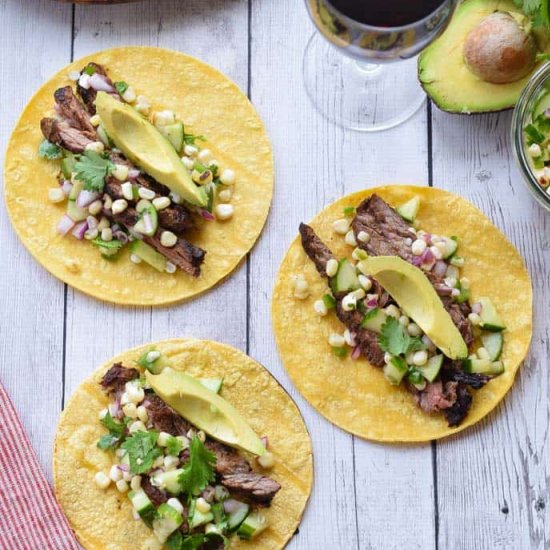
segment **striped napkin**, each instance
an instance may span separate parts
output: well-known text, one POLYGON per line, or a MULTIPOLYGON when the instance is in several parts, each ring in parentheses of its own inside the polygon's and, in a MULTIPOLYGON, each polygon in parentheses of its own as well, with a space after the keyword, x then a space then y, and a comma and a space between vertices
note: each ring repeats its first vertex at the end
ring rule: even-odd
POLYGON ((0 550, 79 550, 79 546, 48 484, 13 405, 0 382, 0 550))

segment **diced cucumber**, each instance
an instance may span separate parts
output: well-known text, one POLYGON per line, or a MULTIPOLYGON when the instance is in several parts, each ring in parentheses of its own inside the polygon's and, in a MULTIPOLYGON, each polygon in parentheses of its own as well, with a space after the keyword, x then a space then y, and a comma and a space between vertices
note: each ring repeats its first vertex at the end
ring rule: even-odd
POLYGON ((494 362, 489 359, 471 358, 463 360, 464 370, 469 373, 484 374, 495 376, 503 373, 504 371, 504 366, 502 362, 498 361, 494 362))
POLYGON ((493 332, 500 332, 506 328, 490 299, 485 297, 479 299, 479 303, 481 304, 480 323, 480 328, 493 332))
POLYGON ((183 471, 181 468, 155 474, 152 478, 153 484, 161 489, 166 491, 173 495, 177 495, 182 492, 182 488, 180 483, 179 478, 183 471))
POLYGON ((470 293, 469 289, 462 286, 460 282, 457 282, 457 287, 460 291, 459 295, 455 297, 455 301, 460 304, 465 302, 469 300, 470 293))
POLYGON ((438 375, 442 365, 444 359, 443 355, 436 355, 431 357, 425 365, 421 366, 417 366, 416 368, 424 377, 428 382, 433 382, 438 375))
POLYGON ((539 115, 544 114, 547 109, 550 109, 550 93, 546 92, 536 103, 533 108, 532 117, 535 120, 539 115))
POLYGON ((222 388, 223 384, 223 378, 203 378, 198 381, 205 387, 215 393, 219 394, 222 388))
POLYGON ((237 531, 237 535, 242 539, 249 540, 255 537, 267 528, 268 524, 267 520, 265 516, 259 512, 252 512, 244 520, 239 527, 237 531))
POLYGON ((171 363, 168 357, 160 352, 154 348, 150 348, 141 355, 137 361, 138 365, 139 365, 148 370, 153 374, 160 374, 165 367, 171 366, 171 363), (156 352, 160 353, 157 359, 150 361, 149 358, 149 354, 152 352, 156 352))
POLYGON ((396 208, 397 213, 404 219, 409 222, 413 222, 417 216, 420 205, 420 196, 415 196, 402 205, 396 208))
POLYGON ((387 320, 387 314, 379 308, 375 308, 368 311, 362 321, 361 324, 362 327, 373 331, 380 334, 382 326, 387 320))
POLYGON ((385 365, 383 369, 384 375, 389 382, 393 385, 399 385, 407 372, 408 368, 406 361, 400 357, 396 356, 391 358, 390 362, 385 365))
POLYGON ((144 491, 140 489, 136 491, 131 491, 127 494, 134 508, 142 520, 149 526, 150 526, 156 516, 156 510, 154 506, 149 498, 144 491))
POLYGON ((345 258, 339 261, 338 271, 335 276, 331 279, 331 286, 334 293, 343 292, 348 292, 360 288, 360 284, 358 278, 355 266, 345 258))
POLYGON ((329 294, 325 294, 322 299, 322 300, 324 304, 327 309, 328 310, 332 309, 336 307, 336 301, 333 296, 329 294))
POLYGON ((214 517, 212 512, 202 513, 195 508, 191 518, 189 524, 190 529, 193 529, 197 527, 208 523, 212 521, 214 517))
POLYGON ((500 357, 502 352, 503 344, 503 337, 502 332, 484 332, 481 336, 483 347, 488 351, 491 361, 497 361, 500 357))
POLYGON ((445 246, 445 249, 442 255, 443 259, 448 259, 452 257, 456 252, 458 248, 458 243, 457 239, 450 238, 446 237, 443 237, 445 246))
POLYGON ((103 125, 101 123, 96 129, 98 137, 100 138, 101 142, 103 142, 106 146, 110 148, 113 147, 114 143, 113 142, 107 133, 103 125))
POLYGON ((158 228, 158 214, 156 209, 148 200, 140 200, 136 206, 136 209, 140 216, 133 229, 137 232, 149 236, 153 236, 156 232, 158 228), (145 222, 146 215, 150 221, 150 225, 148 228, 145 222))
POLYGON ((184 138, 184 126, 182 122, 176 122, 176 123, 163 126, 157 128, 163 136, 164 135, 167 139, 172 145, 177 152, 180 152, 183 146, 184 138))
POLYGON ((65 179, 70 180, 72 176, 73 168, 74 168, 75 160, 73 155, 69 153, 60 161, 61 170, 65 179))
POLYGON ((153 267, 157 270, 161 272, 165 271, 167 261, 165 257, 149 245, 139 240, 135 240, 130 245, 130 252, 134 254, 153 267))
POLYGON ((156 537, 160 542, 164 542, 183 522, 183 518, 180 512, 166 503, 162 503, 157 510, 157 516, 152 523, 153 531, 156 537))
POLYGON ((235 510, 228 515, 228 530, 232 531, 237 529, 247 516, 249 512, 250 508, 247 504, 238 501, 234 501, 236 502, 235 510))
POLYGON ((88 217, 89 213, 87 208, 83 208, 79 207, 76 203, 78 196, 84 187, 83 182, 77 180, 74 183, 70 193, 67 205, 67 214, 73 221, 77 222, 84 221, 88 217))

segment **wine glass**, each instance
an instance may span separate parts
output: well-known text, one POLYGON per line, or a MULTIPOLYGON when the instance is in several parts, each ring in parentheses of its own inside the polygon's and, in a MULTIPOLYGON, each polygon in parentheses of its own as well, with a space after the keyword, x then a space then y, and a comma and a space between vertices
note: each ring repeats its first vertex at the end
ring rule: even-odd
POLYGON ((451 17, 456 0, 306 0, 308 11, 319 33, 314 33, 309 41, 304 54, 303 71, 307 93, 317 110, 328 119, 344 128, 365 132, 380 131, 399 125, 412 116, 424 102, 425 95, 417 80, 417 55, 443 32, 451 17))

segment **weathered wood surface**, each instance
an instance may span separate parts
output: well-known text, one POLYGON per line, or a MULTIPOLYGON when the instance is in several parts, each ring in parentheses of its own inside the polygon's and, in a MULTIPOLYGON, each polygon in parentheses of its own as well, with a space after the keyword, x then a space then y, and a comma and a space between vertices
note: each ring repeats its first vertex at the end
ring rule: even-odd
POLYGON ((303 522, 289 548, 463 550, 550 548, 548 405, 549 392, 547 375, 550 246, 548 216, 526 195, 510 155, 508 114, 472 118, 454 117, 425 107, 400 128, 372 136, 346 132, 321 119, 308 101, 301 80, 302 51, 313 30, 302 3, 295 0, 189 0, 156 0, 117 6, 76 6, 44 0, 0 0, 1 87, 0 94, 2 152, 21 108, 41 82, 72 59, 114 45, 151 44, 180 50, 205 60, 226 73, 248 92, 266 124, 273 143, 276 166, 275 198, 265 232, 248 259, 229 280, 211 292, 187 304, 170 308, 119 308, 95 301, 62 285, 37 265, 14 236, 2 204, 0 231, 4 261, 2 278, 0 334, 2 341, 0 375, 20 413, 44 468, 49 474, 53 436, 61 406, 81 380, 112 355, 136 344, 168 337, 187 335, 220 340, 249 352, 279 379, 301 408, 315 445, 315 488, 303 522), (533 277, 536 300, 534 341, 530 356, 505 404, 478 427, 443 443, 414 446, 382 446, 356 439, 323 420, 296 392, 280 363, 271 330, 270 297, 278 265, 299 224, 342 194, 384 183, 434 184, 465 196, 482 208, 522 251, 533 277))

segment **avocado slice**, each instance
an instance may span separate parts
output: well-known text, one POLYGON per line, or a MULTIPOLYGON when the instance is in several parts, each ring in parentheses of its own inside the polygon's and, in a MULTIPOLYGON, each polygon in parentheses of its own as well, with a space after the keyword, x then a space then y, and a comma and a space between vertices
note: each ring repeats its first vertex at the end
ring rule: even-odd
POLYGON ((145 374, 148 382, 159 397, 177 411, 180 415, 212 437, 230 446, 239 448, 259 456, 265 454, 265 448, 262 442, 239 412, 228 402, 220 396, 203 386, 200 381, 182 372, 165 367, 159 375, 154 375, 147 370, 145 374))
POLYGON ((376 256, 360 261, 361 271, 374 277, 393 298, 404 312, 414 320, 435 345, 449 358, 454 359, 465 358, 468 354, 468 349, 459 331, 453 322, 449 314, 444 308, 441 300, 423 271, 397 256, 376 256))
MULTIPOLYGON (((507 12, 520 21, 526 18, 512 0, 466 0, 459 4, 445 32, 421 53, 418 60, 418 73, 420 82, 426 93, 440 109, 448 112, 465 114, 498 111, 513 107, 530 77, 540 66, 542 62, 536 63, 531 72, 517 81, 505 84, 496 84, 483 81, 468 69, 464 61, 463 56, 464 43, 468 35, 482 20, 496 11, 507 12)), ((533 34, 539 50, 544 51, 546 38, 537 29, 533 34)))
POLYGON ((204 190, 196 186, 171 143, 160 133, 156 127, 129 105, 121 102, 105 92, 99 92, 95 101, 96 109, 108 134, 118 148, 133 162, 151 176, 188 202, 203 207, 207 204, 207 197, 204 190))

